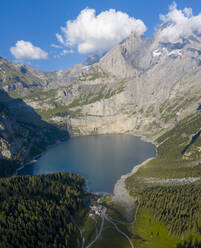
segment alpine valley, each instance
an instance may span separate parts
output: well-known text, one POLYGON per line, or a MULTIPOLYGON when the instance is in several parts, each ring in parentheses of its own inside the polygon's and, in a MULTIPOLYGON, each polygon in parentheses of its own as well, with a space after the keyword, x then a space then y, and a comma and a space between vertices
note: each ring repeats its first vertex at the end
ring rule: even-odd
MULTIPOLYGON (((82 191, 82 179, 74 175, 62 173, 45 176, 5 177, 13 175, 20 166, 46 150, 48 146, 62 140, 75 136, 118 133, 129 133, 142 136, 156 145, 157 149, 157 157, 146 162, 132 173, 120 179, 115 188, 114 196, 101 198, 102 203, 113 220, 119 220, 115 224, 108 216, 101 237, 92 247, 131 247, 130 243, 118 234, 119 228, 128 236, 134 247, 151 248, 192 248, 201 247, 201 91, 201 36, 195 33, 183 38, 177 43, 161 42, 160 35, 162 31, 169 23, 164 23, 151 38, 137 36, 133 33, 119 44, 101 56, 95 55, 91 56, 83 63, 68 69, 52 72, 44 72, 27 65, 16 64, 0 57, 0 171, 1 175, 0 184, 0 237, 17 217, 13 211, 13 219, 5 218, 5 211, 12 208, 13 201, 17 201, 29 198, 22 185, 27 185, 28 191, 33 193, 35 201, 39 201, 37 195, 45 198, 40 204, 45 208, 46 200, 51 206, 48 213, 56 211, 57 204, 60 215, 64 213, 68 214, 68 220, 65 224, 58 216, 62 227, 52 227, 52 233, 60 229, 57 239, 50 241, 46 240, 46 246, 42 246, 42 237, 38 238, 39 242, 33 241, 29 247, 89 247, 96 235, 93 221, 88 216, 87 200, 92 197, 82 191), (72 201, 67 202, 68 209, 65 208, 65 199, 59 197, 59 192, 63 193, 65 184, 68 190, 65 194, 68 198, 72 197, 72 201), (76 227, 76 218, 85 238, 84 246, 79 231, 76 227), (10 206, 4 206, 9 194, 10 206), (20 199, 16 199, 13 192, 20 194, 20 199), (33 185, 37 185, 41 188, 36 192, 33 185), (68 225, 69 233, 65 233, 65 225, 68 225), (132 211, 128 216, 127 210, 131 207, 132 211), (64 233, 69 238, 61 239, 64 233), (49 192, 43 182, 51 188, 49 192), (129 217, 135 221, 127 220, 129 217), (11 187, 16 188, 12 192, 11 187), (57 189, 54 193, 53 187, 57 189)), ((10 230, 10 234, 0 239, 1 247, 19 247, 11 244, 16 237, 10 230)), ((102 223, 96 216, 97 226, 101 228, 102 223)), ((25 212, 18 201, 18 211, 25 212)), ((27 240, 21 238, 25 248, 27 240)), ((31 211, 32 207, 26 206, 31 211)), ((29 236, 25 231, 25 237, 29 236)))

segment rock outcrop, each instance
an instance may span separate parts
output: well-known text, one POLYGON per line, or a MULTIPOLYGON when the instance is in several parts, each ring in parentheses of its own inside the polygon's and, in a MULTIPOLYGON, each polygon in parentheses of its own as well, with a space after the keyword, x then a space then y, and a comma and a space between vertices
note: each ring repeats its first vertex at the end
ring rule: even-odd
POLYGON ((64 139, 68 138, 68 132, 60 130, 56 127, 41 120, 41 117, 29 106, 25 104, 22 100, 16 99, 11 98, 5 91, 0 90, 0 165, 2 160, 14 160, 19 162, 19 163, 27 161, 31 159, 36 155, 40 153, 46 149, 48 145, 55 143, 58 139, 64 139))
MULTIPOLYGON (((195 112, 200 105, 201 99, 201 37, 195 34, 184 39, 179 43, 161 43, 160 38, 162 27, 150 38, 140 37, 133 34, 109 51, 103 57, 91 56, 86 63, 62 71, 50 72, 44 72, 37 70, 30 66, 16 65, 0 57, 0 87, 12 98, 19 98, 31 108, 46 122, 68 132, 72 135, 85 135, 93 133, 119 133, 130 132, 147 136, 152 139, 175 125, 183 118, 195 112)), ((4 138, 1 142, 2 157, 12 157, 12 147, 18 144, 12 145, 4 138)), ((5 129, 5 121, 0 125, 5 129)))

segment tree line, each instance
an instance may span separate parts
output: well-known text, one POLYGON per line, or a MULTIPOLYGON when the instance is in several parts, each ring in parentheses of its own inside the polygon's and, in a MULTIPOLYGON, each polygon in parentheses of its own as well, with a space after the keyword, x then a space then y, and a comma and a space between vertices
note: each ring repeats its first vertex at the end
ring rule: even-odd
POLYGON ((85 211, 85 196, 83 190, 84 181, 80 176, 69 173, 55 173, 55 174, 32 176, 20 176, 0 179, 0 248, 26 248, 24 247, 50 248, 79 247, 81 242, 79 232, 72 221, 72 216, 74 217, 82 211, 85 211))
POLYGON ((164 223, 170 233, 176 235, 181 238, 190 233, 199 232, 201 235, 201 183, 193 183, 189 184, 166 186, 156 186, 144 188, 144 190, 140 192, 141 205, 150 209, 156 219, 164 223))

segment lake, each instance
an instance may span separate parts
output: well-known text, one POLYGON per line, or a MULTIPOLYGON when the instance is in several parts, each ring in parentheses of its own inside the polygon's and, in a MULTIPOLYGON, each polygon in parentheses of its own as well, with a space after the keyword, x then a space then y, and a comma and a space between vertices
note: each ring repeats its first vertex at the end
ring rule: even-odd
POLYGON ((65 142, 61 143, 50 148, 38 159, 36 163, 28 164, 22 169, 18 171, 18 175, 34 175, 65 171, 63 172, 72 172, 77 173, 84 177, 88 181, 89 190, 92 192, 103 192, 112 193, 116 181, 123 175, 131 171, 133 167, 151 157, 155 156, 156 152, 153 144, 146 142, 135 136, 127 134, 117 134, 113 135, 95 135, 78 137, 74 137, 65 142))

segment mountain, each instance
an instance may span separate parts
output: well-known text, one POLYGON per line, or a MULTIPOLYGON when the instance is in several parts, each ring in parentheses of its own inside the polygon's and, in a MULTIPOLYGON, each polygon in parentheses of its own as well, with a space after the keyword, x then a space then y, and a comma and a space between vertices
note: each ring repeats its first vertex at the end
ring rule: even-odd
POLYGON ((99 62, 99 61, 102 56, 95 54, 93 55, 89 55, 84 63, 84 65, 89 66, 99 62))
POLYGON ((66 139, 69 137, 68 132, 62 129, 62 127, 59 128, 43 121, 39 115, 29 106, 20 99, 14 99, 9 96, 4 90, 0 90, 0 166, 0 175, 5 176, 13 173, 20 164, 28 161, 45 150, 49 145, 54 143, 59 140, 66 139), (9 167, 13 167, 12 171, 9 167))
MULTIPOLYGON (((117 224, 126 222, 122 218, 124 206, 128 211, 136 198, 134 221, 122 227, 130 237, 134 235, 134 245, 138 247, 172 247, 200 247, 201 233, 201 199, 200 194, 201 162, 201 37, 196 34, 180 39, 179 43, 161 42, 160 36, 165 26, 161 26, 159 30, 150 38, 136 36, 132 33, 123 41, 102 56, 91 56, 82 64, 63 70, 52 72, 44 72, 27 65, 21 65, 10 62, 4 58, 0 58, 0 176, 12 175, 20 164, 30 160, 42 152, 51 144, 74 135, 100 134, 107 133, 131 133, 144 136, 156 144, 157 157, 146 162, 137 168, 135 172, 121 178, 115 187, 115 197, 118 192, 120 202, 127 205, 119 207, 118 202, 112 202, 106 197, 102 199, 109 212, 117 223, 113 224, 117 241, 120 235, 116 236, 117 224)), ((20 191, 27 179, 31 187, 30 195, 26 195, 26 199, 32 199, 32 190, 36 193, 34 181, 40 180, 40 186, 43 190, 43 177, 15 177, 11 180, 18 181, 20 191)), ((85 239, 81 236, 83 243, 95 235, 94 224, 89 224, 92 219, 87 219, 88 211, 79 214, 84 218, 83 227, 85 239)), ((61 195, 52 198, 49 190, 47 200, 61 198, 55 205, 51 202, 48 206, 54 206, 59 212, 60 206, 59 201, 66 210, 62 197, 70 201, 77 198, 69 194, 61 184, 61 195)), ((76 227, 71 215, 69 230, 74 230, 72 240, 76 240, 81 229, 76 227)), ((108 243, 108 232, 102 232, 100 241, 108 243)), ((1 178, 3 194, 6 183, 11 185, 9 180, 1 178)), ((55 175, 45 177, 48 183, 55 179, 55 175)), ((6 234, 6 243, 11 242, 6 234)), ((6 222, 3 215, 2 226, 6 222)), ((80 215, 76 212, 76 221, 80 215)), ((22 209, 21 205, 17 204, 18 208, 22 209)))
MULTIPOLYGON (((170 129, 190 114, 195 113, 201 102, 201 36, 192 35, 178 43, 165 43, 160 41, 160 34, 162 27, 150 38, 140 37, 131 33, 129 37, 113 48, 101 57, 95 55, 88 58, 86 62, 68 69, 52 72, 43 72, 30 66, 15 64, 3 58, 0 58, 0 87, 12 99, 21 99, 27 109, 32 109, 42 122, 66 131, 71 135, 85 135, 93 133, 119 133, 130 132, 146 136, 152 140, 164 133, 166 129, 170 129)), ((25 117, 26 113, 21 113, 21 117, 25 117)), ((18 100, 17 107, 21 104, 18 100)), ((5 141, 2 147, 6 147, 5 141)))

